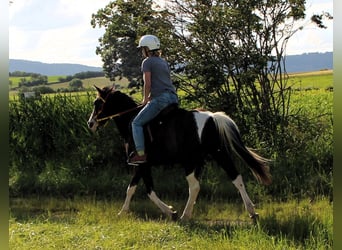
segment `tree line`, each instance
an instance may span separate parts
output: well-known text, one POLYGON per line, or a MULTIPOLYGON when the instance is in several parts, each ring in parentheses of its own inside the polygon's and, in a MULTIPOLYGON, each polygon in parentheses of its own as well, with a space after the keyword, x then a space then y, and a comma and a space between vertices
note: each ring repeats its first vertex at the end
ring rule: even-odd
MULTIPOLYGON (((48 80, 48 76, 36 73, 32 73, 20 71, 9 72, 9 77, 21 77, 19 81, 18 88, 24 91, 28 91, 28 88, 33 87, 31 90, 35 92, 38 92, 42 94, 48 93, 52 93, 56 92, 51 88, 47 85, 58 83, 69 82, 69 88, 65 89, 59 89, 58 93, 59 92, 63 92, 76 91, 83 90, 83 84, 82 79, 97 77, 104 77, 104 72, 89 71, 77 73, 73 75, 63 76, 59 77, 57 82, 53 82, 49 83, 48 80)), ((13 84, 11 80, 8 81, 10 86, 13 84)))

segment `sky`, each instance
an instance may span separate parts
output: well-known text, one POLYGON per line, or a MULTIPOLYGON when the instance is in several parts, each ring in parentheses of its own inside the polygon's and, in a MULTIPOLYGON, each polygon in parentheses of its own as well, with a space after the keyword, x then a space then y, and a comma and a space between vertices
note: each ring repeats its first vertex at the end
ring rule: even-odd
MULTIPOLYGON (((47 63, 74 63, 100 67, 102 66, 101 57, 95 53, 96 48, 99 44, 98 39, 104 34, 104 29, 94 28, 90 25, 91 15, 101 8, 106 6, 109 0, 12 0, 9 6, 9 59, 22 59, 47 63)), ((322 52, 333 51, 333 21, 326 22, 328 29, 320 29, 310 24, 308 20, 305 20, 298 25, 305 25, 304 29, 291 38, 287 46, 286 54, 289 55, 316 52, 322 52)), ((323 10, 333 14, 333 0, 307 0, 306 9, 306 14, 308 18, 313 14, 321 14, 323 10)))

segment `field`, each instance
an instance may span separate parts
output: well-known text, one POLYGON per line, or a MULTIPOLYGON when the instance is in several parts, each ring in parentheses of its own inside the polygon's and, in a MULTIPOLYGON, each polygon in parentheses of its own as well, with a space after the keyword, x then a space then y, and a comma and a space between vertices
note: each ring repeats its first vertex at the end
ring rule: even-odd
MULTIPOLYGON (((296 88, 327 88, 332 86, 333 80, 333 74, 332 70, 325 70, 323 71, 312 72, 289 74, 289 83, 293 85, 296 88)), ((95 85, 102 87, 114 84, 118 84, 124 87, 126 87, 129 81, 125 78, 120 80, 112 81, 105 77, 93 77, 95 78, 82 79, 84 89, 92 88, 94 84, 95 85)), ((58 79, 61 77, 66 77, 64 76, 48 76, 48 86, 54 90, 63 89, 69 88, 69 82, 58 83, 58 79)), ((21 77, 9 77, 9 79, 12 83, 11 88, 17 88, 21 77)), ((14 94, 18 91, 10 91, 10 94, 14 94)))
POLYGON ((310 72, 302 73, 290 74, 289 77, 290 81, 294 86, 296 88, 326 88, 332 87, 333 83, 333 74, 332 70, 325 70, 323 71, 310 72))
MULTIPOLYGON (((213 203, 201 200, 196 204, 193 221, 187 222, 173 222, 161 216, 159 211, 150 201, 138 199, 132 203, 132 210, 129 214, 121 216, 116 215, 123 201, 109 201, 83 198, 71 200, 46 198, 42 199, 11 199, 11 205, 9 235, 9 243, 10 249, 17 250, 33 249, 37 250, 60 249, 169 249, 300 249, 332 249, 332 203, 325 199, 281 202, 265 202, 257 205, 260 216, 257 224, 252 223, 245 212, 242 203, 229 203, 223 202, 213 203)), ((185 200, 175 206, 179 211, 184 206, 185 200)))
MULTIPOLYGON (((292 86, 291 112, 293 119, 289 127, 285 158, 280 158, 276 151, 272 156, 275 160, 271 170, 274 182, 269 188, 258 185, 246 168, 246 187, 252 200, 256 202, 256 209, 260 216, 258 223, 253 224, 245 210, 241 199, 231 183, 227 184, 227 177, 210 166, 204 171, 199 198, 194 209, 193 221, 187 222, 174 222, 163 216, 158 208, 148 199, 140 185, 131 205, 131 214, 116 216, 123 203, 129 176, 120 161, 122 144, 112 142, 119 139, 112 123, 95 135, 90 133, 86 126, 95 92, 84 93, 53 94, 31 102, 21 101, 13 95, 10 104, 10 141, 11 157, 9 186, 12 196, 10 200, 9 249, 184 249, 332 249, 333 242, 332 161, 332 124, 333 72, 328 70, 291 75, 289 80, 292 86)), ((181 213, 186 203, 187 188, 184 176, 171 167, 169 176, 173 176, 173 180, 155 179, 156 190, 163 200, 172 205, 181 213)), ((103 77, 83 80, 84 88, 90 88, 94 84, 101 86, 114 84, 103 77)), ((68 87, 68 83, 48 85, 55 89, 68 87)), ((165 175, 165 170, 159 169, 153 172, 158 177, 165 175)), ((127 85, 127 79, 115 83, 127 85)))
MULTIPOLYGON (((105 86, 119 83, 119 84, 123 86, 127 86, 127 79, 124 79, 113 82, 108 79, 109 78, 103 77, 96 77, 92 78, 82 79, 83 85, 83 87, 86 89, 92 88, 94 84, 100 87, 104 87, 105 86)), ((51 88, 56 91, 57 90, 63 88, 65 89, 69 87, 69 82, 64 82, 60 83, 59 84, 58 79, 64 76, 48 76, 48 82, 47 86, 51 88)), ((11 88, 14 88, 18 87, 21 78, 24 78, 22 77, 9 77, 9 79, 12 83, 11 88)), ((14 94, 18 92, 16 91, 10 91, 10 94, 14 94)))

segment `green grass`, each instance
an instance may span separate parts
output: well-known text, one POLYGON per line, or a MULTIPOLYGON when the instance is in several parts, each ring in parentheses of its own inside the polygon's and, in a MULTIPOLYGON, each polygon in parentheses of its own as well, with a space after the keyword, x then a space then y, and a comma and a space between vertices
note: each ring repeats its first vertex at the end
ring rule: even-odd
MULTIPOLYGON (((31 77, 28 76, 28 77, 9 77, 9 81, 12 81, 12 86, 10 87, 18 87, 20 80, 22 78, 30 79, 31 77)), ((60 77, 66 77, 64 76, 48 76, 48 84, 58 83, 56 82, 58 82, 60 77)))
POLYGON ((325 89, 333 86, 333 71, 331 70, 326 70, 324 71, 320 71, 303 73, 291 74, 289 79, 289 83, 292 84, 294 88, 305 89, 311 88, 320 89, 325 89))
MULTIPOLYGON (((128 84, 128 79, 124 78, 120 80, 112 81, 105 77, 96 77, 92 78, 82 79, 84 89, 92 89, 94 85, 101 87, 119 84, 121 86, 126 87, 128 84)), ((58 82, 58 78, 64 76, 49 76, 48 79, 48 84, 47 86, 55 91, 59 89, 68 89, 69 87, 69 81, 67 82, 61 82, 63 83, 58 82)), ((18 94, 18 90, 12 90, 18 87, 20 80, 21 77, 9 77, 9 81, 10 80, 12 81, 12 85, 10 86, 11 90, 10 89, 9 94, 10 96, 18 94)), ((38 85, 40 86, 35 86, 38 87, 43 85, 38 85)))
MULTIPOLYGON (((332 87, 333 83, 333 70, 326 70, 324 71, 319 71, 303 73, 297 73, 289 75, 289 83, 296 88, 324 88, 332 87)), ((118 84, 123 86, 127 86, 128 80, 124 78, 120 80, 112 81, 105 77, 96 77, 94 78, 90 78, 82 80, 84 88, 91 88, 94 84, 100 87, 107 86, 113 84, 118 84)), ((60 88, 68 88, 70 82, 58 83, 58 78, 66 76, 48 76, 48 81, 49 85, 52 89, 56 90, 60 88)), ((18 87, 19 82, 21 77, 8 77, 12 82, 12 88, 18 87)))
MULTIPOLYGON (((116 216, 123 201, 100 201, 93 199, 67 199, 41 198, 39 199, 12 199, 10 204, 9 243, 10 249, 124 249, 332 249, 332 204, 326 199, 280 202, 266 202, 258 205, 257 209, 260 214, 259 223, 255 225, 251 223, 241 203, 210 203, 201 199, 195 206, 194 220, 186 223, 173 222, 163 217, 158 209, 149 200, 134 200, 132 204, 132 212, 123 216, 116 216)), ((183 208, 185 201, 175 204, 179 211, 183 208)))

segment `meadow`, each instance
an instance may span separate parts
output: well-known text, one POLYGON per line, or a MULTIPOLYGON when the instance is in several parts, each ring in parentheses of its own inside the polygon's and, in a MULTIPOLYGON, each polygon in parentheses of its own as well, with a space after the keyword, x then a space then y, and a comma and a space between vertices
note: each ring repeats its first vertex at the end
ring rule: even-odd
MULTIPOLYGON (((332 203, 324 198, 313 200, 278 202, 269 201, 257 204, 260 215, 258 222, 254 224, 247 218, 241 203, 217 202, 210 202, 200 199, 195 208, 194 219, 188 222, 174 222, 161 216, 159 210, 146 200, 139 199, 132 202, 132 212, 122 216, 116 215, 122 205, 120 201, 88 199, 83 198, 70 200, 70 199, 41 198, 43 199, 11 199, 11 205, 9 235, 9 243, 10 249, 24 250, 29 249, 41 250, 56 249, 139 249, 155 250, 164 249, 298 249, 332 249, 333 233, 332 203)), ((175 207, 182 208, 183 204, 178 201, 175 207)))
MULTIPOLYGON (((163 216, 158 208, 148 200, 141 184, 133 200, 130 213, 118 218, 117 214, 123 203, 130 170, 126 168, 122 153, 122 145, 113 122, 96 134, 91 134, 85 124, 91 111, 95 90, 76 94, 72 93, 47 95, 38 100, 21 100, 14 93, 10 102, 10 200, 9 245, 11 249, 196 249, 332 249, 333 242, 332 159, 332 70, 290 75, 294 90, 291 101, 291 108, 294 118, 289 130, 284 158, 280 157, 281 153, 266 149, 273 161, 271 168, 273 183, 269 188, 258 185, 248 169, 242 170, 248 192, 260 216, 257 224, 252 223, 236 190, 224 174, 215 168, 214 164, 208 164, 201 180, 201 189, 192 220, 188 222, 173 222, 163 216)), ((187 186, 182 170, 170 167, 165 169, 156 168, 154 172, 156 191, 162 199, 171 204, 181 213, 187 199, 187 186), (173 179, 167 180, 161 178, 166 172, 173 179)), ((94 84, 101 86, 114 84, 101 78, 84 79, 84 88, 90 87, 94 84)), ((248 142, 248 134, 244 138, 248 142)), ((261 144, 254 146, 262 148, 261 144)))
MULTIPOLYGON (((110 85, 111 85, 115 82, 110 81, 108 78, 104 77, 92 77, 94 78, 90 78, 84 79, 82 80, 83 86, 86 89, 90 89, 95 85, 102 87, 110 85)), ((64 77, 66 76, 48 76, 48 84, 46 85, 56 91, 59 89, 67 89, 69 86, 69 81, 63 82, 59 82, 59 78, 64 77)), ((14 88, 18 87, 21 78, 25 78, 23 77, 9 77, 9 79, 12 83, 10 88, 14 88)), ((127 86, 127 79, 123 79, 119 81, 118 81, 120 85, 125 86, 127 86)), ((11 89, 10 94, 15 94, 18 92, 12 90, 11 89)), ((39 85, 36 87, 38 87, 43 85, 39 85)))

